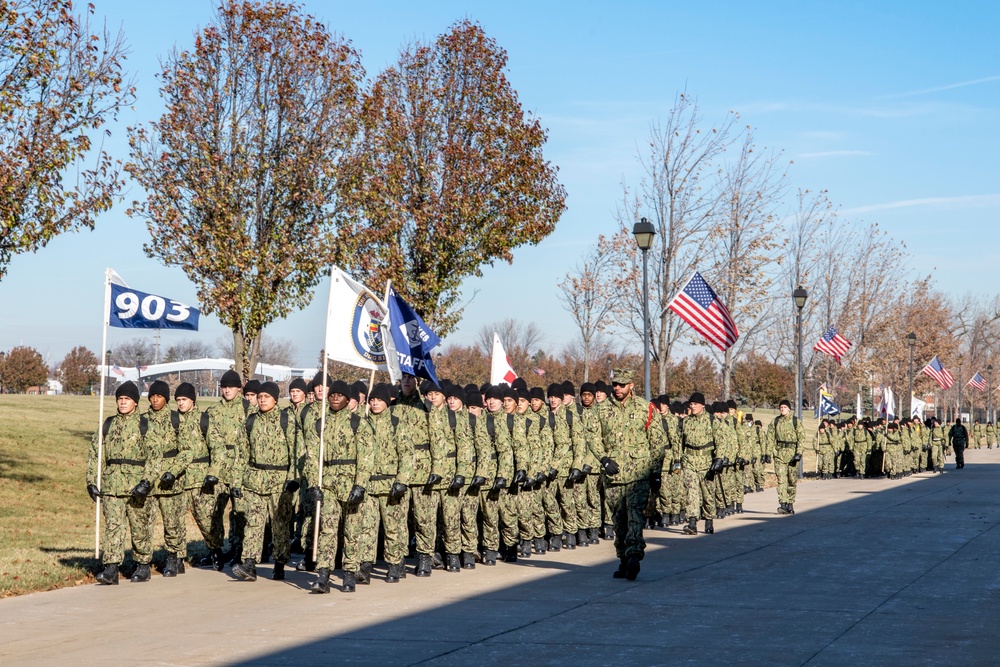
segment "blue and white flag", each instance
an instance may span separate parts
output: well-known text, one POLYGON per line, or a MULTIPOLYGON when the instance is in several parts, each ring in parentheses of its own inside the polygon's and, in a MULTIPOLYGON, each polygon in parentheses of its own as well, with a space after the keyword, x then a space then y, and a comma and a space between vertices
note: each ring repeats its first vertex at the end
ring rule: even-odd
POLYGON ((840 414, 841 410, 833 401, 833 395, 821 390, 820 395, 817 418, 821 416, 827 416, 840 414))
POLYGON ((403 300, 390 285, 386 302, 388 314, 383 324, 389 334, 386 338, 388 363, 390 375, 393 383, 404 373, 438 382, 433 364, 432 349, 440 344, 440 338, 404 300, 403 300))
POLYGON ((110 311, 108 315, 108 325, 121 328, 175 329, 197 331, 201 311, 173 299, 143 292, 125 286, 115 272, 109 271, 113 274, 106 287, 110 288, 110 311))

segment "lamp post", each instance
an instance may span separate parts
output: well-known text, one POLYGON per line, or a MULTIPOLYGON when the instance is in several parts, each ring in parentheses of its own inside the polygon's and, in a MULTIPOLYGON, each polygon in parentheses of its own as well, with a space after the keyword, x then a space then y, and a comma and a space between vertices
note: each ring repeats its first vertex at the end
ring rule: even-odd
POLYGON ((6 353, 0 350, 0 394, 4 394, 3 381, 3 373, 4 369, 3 368, 4 362, 6 358, 6 353))
POLYGON ((993 367, 989 363, 987 367, 988 375, 989 406, 988 409, 988 422, 992 424, 993 420, 993 402, 992 395, 993 391, 992 384, 992 373, 993 367))
MULTIPOLYGON (((796 307, 796 397, 795 414, 800 423, 802 419, 802 395, 803 387, 802 364, 803 347, 802 336, 802 311, 807 300, 808 294, 806 290, 799 284, 798 286, 792 293, 793 300, 796 307)), ((801 459, 798 464, 798 476, 801 480, 803 476, 803 468, 801 459)))
POLYGON ((917 337, 912 331, 906 337, 906 341, 909 348, 909 413, 909 417, 912 418, 913 414, 913 383, 914 379, 913 372, 913 361, 914 349, 917 337))
POLYGON ((644 394, 647 401, 651 399, 650 382, 649 328, 648 301, 648 251, 652 245, 656 232, 654 226, 645 218, 641 218, 639 222, 634 225, 633 234, 643 257, 643 336, 644 350, 643 354, 644 376, 644 394))

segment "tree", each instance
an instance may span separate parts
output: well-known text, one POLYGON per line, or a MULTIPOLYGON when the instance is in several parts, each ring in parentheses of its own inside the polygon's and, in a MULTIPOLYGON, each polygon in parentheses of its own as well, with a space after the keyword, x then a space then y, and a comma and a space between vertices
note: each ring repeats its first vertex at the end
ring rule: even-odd
POLYGON ((125 82, 123 66, 127 50, 122 34, 92 34, 89 18, 95 11, 91 4, 84 16, 74 14, 71 0, 5 0, 0 3, 0 197, 0 278, 4 277, 14 254, 37 251, 60 233, 83 228, 93 229, 97 214, 109 209, 124 187, 119 164, 92 142, 109 120, 115 120, 120 109, 131 105, 135 96, 131 81, 125 82))
POLYGON ((479 25, 463 19, 431 45, 416 43, 403 50, 397 63, 377 76, 364 103, 365 135, 355 199, 360 218, 357 228, 341 230, 342 240, 356 244, 356 266, 373 285, 389 280, 441 337, 451 332, 463 311, 456 304, 464 277, 482 274, 481 268, 498 260, 513 262, 513 249, 527 243, 536 244, 551 232, 565 208, 565 192, 557 179, 557 171, 541 154, 547 135, 537 119, 524 112, 506 76, 507 54, 479 25))
POLYGON ((544 337, 540 328, 533 323, 525 323, 515 319, 509 318, 504 320, 485 325, 481 328, 477 337, 477 347, 487 359, 492 359, 493 339, 494 332, 498 335, 510 362, 516 373, 521 374, 528 372, 533 355, 538 352, 544 337))
POLYGON ((4 387, 10 389, 15 393, 24 393, 29 387, 46 385, 49 370, 40 353, 32 347, 19 346, 14 348, 4 357, 0 371, 4 387))
MULTIPOLYGON (((288 339, 271 337, 266 333, 262 332, 259 339, 259 361, 263 363, 290 366, 294 365, 294 361, 297 351, 295 344, 288 339)), ((223 357, 234 358, 233 340, 220 336, 217 342, 223 357)))
POLYGON ((77 346, 71 350, 59 364, 55 372, 56 377, 62 384, 64 393, 79 394, 88 391, 92 385, 100 381, 100 374, 97 367, 100 362, 95 354, 84 346, 77 346))
POLYGON ((137 337, 120 342, 111 349, 110 363, 123 368, 138 368, 153 363, 156 353, 154 344, 147 338, 137 337))
POLYGON ((732 375, 732 384, 734 392, 748 404, 755 407, 761 405, 773 405, 790 396, 794 389, 794 377, 791 371, 767 360, 764 356, 751 352, 742 360, 734 364, 732 375))
POLYGON ((144 251, 169 266, 180 266, 196 285, 203 312, 216 314, 232 332, 237 370, 249 380, 260 353, 260 334, 266 325, 309 303, 314 289, 331 264, 347 257, 336 241, 338 227, 349 237, 352 232, 339 197, 350 162, 343 158, 355 148, 363 71, 356 50, 291 4, 224 1, 211 25, 196 36, 194 51, 174 51, 166 59, 161 76, 161 92, 168 110, 148 127, 130 128, 131 161, 125 167, 146 191, 147 199, 134 202, 129 214, 145 218, 152 237, 144 251))
MULTIPOLYGON (((187 360, 206 358, 210 358, 214 356, 214 348, 207 343, 194 339, 188 339, 171 345, 166 352, 162 363, 169 363, 187 360)), ((232 344, 230 339, 229 344, 232 344)))
POLYGON ((607 329, 609 316, 613 309, 615 302, 611 295, 612 287, 608 277, 613 266, 614 258, 612 249, 603 236, 600 236, 595 246, 588 251, 581 263, 576 264, 559 285, 561 293, 559 297, 564 307, 571 315, 579 331, 579 337, 582 349, 581 354, 584 364, 583 376, 584 382, 589 382, 591 361, 599 357, 593 356, 600 334, 607 329))

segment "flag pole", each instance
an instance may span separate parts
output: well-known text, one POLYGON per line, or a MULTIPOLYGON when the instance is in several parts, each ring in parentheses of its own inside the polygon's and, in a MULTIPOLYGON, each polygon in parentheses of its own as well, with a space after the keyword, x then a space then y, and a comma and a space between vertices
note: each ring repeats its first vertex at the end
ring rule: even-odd
MULTIPOLYGON (((322 378, 324 403, 321 409, 319 443, 318 475, 317 486, 322 492, 322 483, 325 452, 325 429, 327 408, 329 404, 328 385, 328 357, 329 315, 333 292, 334 267, 331 265, 330 278, 330 283, 324 340, 324 347, 322 353, 322 378)), ((313 528, 312 551, 312 561, 318 561, 318 540, 320 528, 320 522, 322 499, 316 502, 313 528)))
MULTIPOLYGON (((111 303, 110 268, 106 267, 104 287, 105 294, 102 318, 102 346, 100 352, 103 357, 99 402, 98 443, 96 485, 100 493, 102 486, 104 404, 106 388, 106 381, 108 369, 107 365, 109 360, 106 353, 107 347, 107 333, 111 303)), ((96 502, 95 519, 95 558, 100 558, 100 539, 101 495, 98 495, 96 502)))

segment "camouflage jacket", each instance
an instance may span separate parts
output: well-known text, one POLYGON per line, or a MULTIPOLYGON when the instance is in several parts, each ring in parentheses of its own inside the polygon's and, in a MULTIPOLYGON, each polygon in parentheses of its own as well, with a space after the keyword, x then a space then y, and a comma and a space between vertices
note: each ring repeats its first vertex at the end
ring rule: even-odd
POLYGON ((570 409, 561 404, 555 411, 549 410, 547 421, 553 440, 553 450, 549 465, 558 471, 558 479, 566 479, 570 469, 576 467, 575 450, 572 434, 568 420, 570 409))
POLYGON ((442 480, 433 488, 445 491, 456 474, 462 474, 468 482, 472 475, 466 476, 471 465, 473 447, 467 417, 461 414, 461 419, 445 405, 439 408, 431 407, 427 414, 427 425, 430 442, 432 472, 440 476, 442 480))
POLYGON ((194 489, 202 486, 207 475, 219 477, 212 462, 219 460, 222 455, 208 447, 206 437, 209 421, 208 414, 195 408, 186 413, 179 413, 179 427, 177 437, 179 454, 171 471, 180 478, 184 489, 194 489))
POLYGON ((92 439, 88 460, 87 473, 87 483, 97 486, 105 495, 116 496, 128 496, 133 488, 143 479, 150 479, 150 468, 156 463, 151 460, 151 451, 140 430, 148 430, 148 427, 140 428, 140 422, 146 423, 145 417, 141 417, 137 409, 126 416, 117 414, 107 418, 102 426, 107 434, 103 439, 103 446, 99 455, 98 449, 100 433, 95 433, 92 439), (100 480, 98 476, 98 466, 99 460, 101 469, 100 480))
POLYGON ((234 462, 234 477, 242 480, 243 488, 261 494, 272 494, 281 492, 286 481, 296 479, 295 455, 300 449, 301 433, 294 415, 291 411, 275 407, 267 412, 253 412, 245 420, 247 439, 246 457, 234 462))
POLYGON ((802 423, 792 415, 784 416, 779 414, 768 427, 765 437, 766 452, 777 461, 787 463, 796 453, 801 454, 803 449, 804 431, 802 423))
POLYGON ((477 451, 489 452, 490 459, 484 467, 483 463, 482 454, 478 454, 479 458, 479 475, 487 479, 490 486, 496 478, 503 478, 509 484, 512 480, 514 472, 514 457, 510 431, 506 426, 506 414, 501 410, 496 413, 485 411, 476 420, 477 437, 483 441, 483 445, 477 445, 477 451))
POLYGON ((581 419, 584 433, 585 447, 581 460, 581 471, 586 465, 590 470, 590 474, 601 474, 600 460, 605 454, 599 409, 596 403, 589 408, 583 407, 581 419))
POLYGON ((716 423, 707 412, 703 411, 696 415, 689 415, 684 418, 682 431, 683 449, 682 465, 684 469, 693 471, 697 473, 706 473, 711 466, 713 460, 716 456, 716 423))
POLYGON ((245 424, 247 416, 242 398, 238 396, 231 401, 222 400, 205 410, 209 416, 209 424, 207 438, 209 449, 220 454, 213 463, 220 481, 237 486, 241 485, 242 479, 234 474, 234 467, 237 459, 245 459, 247 444, 245 424))
POLYGON ((395 415, 396 407, 391 407, 378 414, 369 414, 369 421, 373 430, 373 441, 374 449, 372 473, 366 488, 370 493, 378 495, 387 495, 395 481, 408 486, 413 483, 413 450, 412 443, 405 429, 397 430, 401 419, 395 415))
POLYGON ((345 408, 337 412, 330 411, 325 422, 325 430, 319 431, 315 428, 306 433, 307 457, 305 468, 305 478, 307 486, 316 486, 319 480, 320 468, 320 432, 323 446, 322 488, 328 491, 326 502, 334 500, 345 501, 355 484, 367 489, 375 466, 375 438, 371 422, 345 408))
POLYGON ((925 433, 925 443, 931 446, 943 447, 947 445, 947 435, 945 432, 944 427, 939 425, 932 428, 927 429, 925 433))
POLYGON ((529 420, 524 416, 515 411, 505 415, 505 423, 511 438, 513 453, 514 472, 523 470, 530 478, 534 475, 533 451, 538 448, 531 443, 537 442, 537 430, 530 429, 529 420))
POLYGON ((739 452, 739 439, 737 435, 738 430, 734 421, 727 416, 719 418, 714 418, 715 446, 715 457, 722 458, 729 464, 734 462, 739 452))
POLYGON ((151 496, 164 496, 175 495, 183 491, 183 485, 177 482, 167 485, 160 480, 161 475, 169 470, 176 478, 180 474, 175 470, 176 459, 179 455, 178 442, 179 414, 165 407, 158 411, 150 410, 143 414, 148 424, 146 442, 150 452, 150 463, 147 467, 148 479, 152 484, 151 496))
POLYGON ((620 471, 617 475, 607 477, 606 483, 617 485, 648 479, 654 471, 659 472, 658 462, 662 461, 664 448, 664 436, 658 415, 649 403, 637 396, 632 395, 622 402, 614 401, 603 415, 602 426, 602 435, 607 455, 618 464, 620 471))

